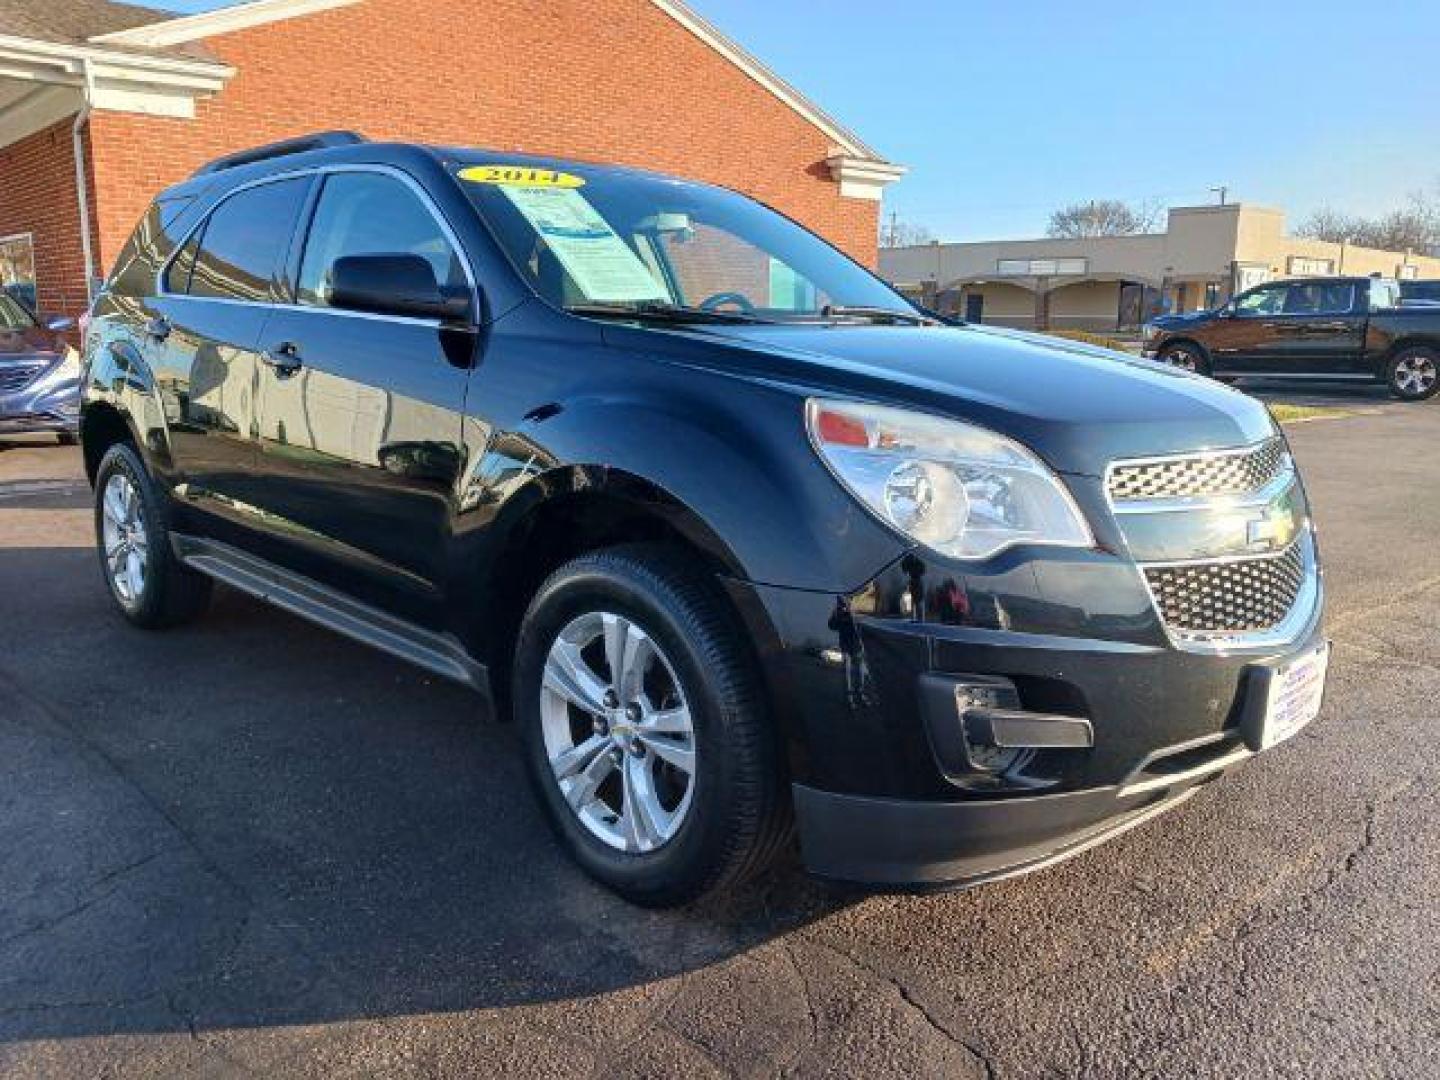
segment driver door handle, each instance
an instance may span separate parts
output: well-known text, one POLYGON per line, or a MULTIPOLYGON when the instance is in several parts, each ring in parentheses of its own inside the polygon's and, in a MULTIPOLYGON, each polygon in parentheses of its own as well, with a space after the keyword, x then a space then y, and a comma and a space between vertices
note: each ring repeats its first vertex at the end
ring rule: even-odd
POLYGON ((261 362, 276 371, 277 376, 287 377, 298 371, 303 365, 298 345, 293 342, 285 342, 261 352, 260 357, 261 362))

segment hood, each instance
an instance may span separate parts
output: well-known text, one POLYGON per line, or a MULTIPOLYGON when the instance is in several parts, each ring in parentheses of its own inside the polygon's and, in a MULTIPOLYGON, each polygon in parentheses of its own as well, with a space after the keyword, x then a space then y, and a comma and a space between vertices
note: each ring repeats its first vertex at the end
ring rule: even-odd
POLYGON ((810 394, 869 400, 968 420, 1020 440, 1059 471, 1100 476, 1111 459, 1230 447, 1256 441, 1274 433, 1274 425, 1262 403, 1213 381, 1127 355, 1059 339, 985 327, 806 325, 702 325, 680 329, 640 329, 610 325, 605 333, 612 344, 670 358, 725 375, 786 386, 810 394))
POLYGON ((1162 315, 1157 316, 1150 320, 1151 325, 1167 329, 1202 324, 1210 321, 1216 316, 1212 310, 1202 310, 1193 312, 1162 315))
POLYGON ((37 327, 29 327, 16 330, 0 329, 0 364, 10 361, 22 359, 33 361, 37 359, 48 360, 63 354, 64 348, 53 332, 37 327))

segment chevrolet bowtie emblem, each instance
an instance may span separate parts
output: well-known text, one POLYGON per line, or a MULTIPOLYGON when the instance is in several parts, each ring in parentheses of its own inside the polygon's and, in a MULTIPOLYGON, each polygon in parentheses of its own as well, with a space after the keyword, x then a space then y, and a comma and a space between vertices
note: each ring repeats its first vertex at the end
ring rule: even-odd
POLYGON ((1266 508, 1262 516, 1247 522, 1246 543, 1253 547, 1264 545, 1268 550, 1277 550, 1287 547, 1296 535, 1297 525, 1295 514, 1291 507, 1276 503, 1266 508))

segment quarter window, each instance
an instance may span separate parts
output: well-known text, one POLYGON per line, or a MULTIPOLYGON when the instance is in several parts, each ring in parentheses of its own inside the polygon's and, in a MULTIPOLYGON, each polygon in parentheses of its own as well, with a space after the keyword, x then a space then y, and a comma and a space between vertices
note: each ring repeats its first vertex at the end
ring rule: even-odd
POLYGON ((192 237, 167 274, 167 290, 188 292, 190 296, 245 301, 269 301, 277 298, 276 280, 291 239, 294 222, 307 188, 308 180, 292 179, 246 188, 222 202, 210 215, 201 232, 192 237), (185 280, 187 258, 193 247, 193 263, 185 280))
POLYGON ((386 174, 362 172, 339 172, 328 175, 308 234, 298 284, 299 303, 314 306, 329 306, 330 270, 338 258, 357 255, 404 254, 419 255, 431 263, 442 290, 451 295, 469 292, 461 260, 432 213, 404 183, 386 174))

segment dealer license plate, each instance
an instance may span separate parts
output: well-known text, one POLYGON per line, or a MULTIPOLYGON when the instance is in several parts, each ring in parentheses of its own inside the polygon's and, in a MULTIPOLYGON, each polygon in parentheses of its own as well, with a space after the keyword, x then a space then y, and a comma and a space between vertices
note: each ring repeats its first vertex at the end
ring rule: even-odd
POLYGON ((1270 681, 1260 741, 1261 751, 1274 746, 1296 734, 1317 716, 1323 699, 1329 651, 1328 642, 1276 671, 1270 681))

